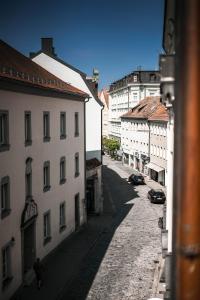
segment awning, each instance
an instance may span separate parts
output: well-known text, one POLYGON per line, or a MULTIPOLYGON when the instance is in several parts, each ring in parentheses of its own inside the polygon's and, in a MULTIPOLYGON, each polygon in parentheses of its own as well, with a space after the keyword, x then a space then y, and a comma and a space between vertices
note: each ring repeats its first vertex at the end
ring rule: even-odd
POLYGON ((150 162, 151 163, 146 164, 146 168, 147 167, 156 171, 157 172, 165 171, 163 170, 165 169, 155 164, 150 162))

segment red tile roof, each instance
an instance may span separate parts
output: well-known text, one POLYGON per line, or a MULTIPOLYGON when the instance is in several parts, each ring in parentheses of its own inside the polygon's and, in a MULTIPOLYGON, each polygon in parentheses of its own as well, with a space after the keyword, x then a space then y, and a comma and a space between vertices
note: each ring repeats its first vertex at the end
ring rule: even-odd
POLYGON ((160 103, 160 97, 146 97, 146 98, 140 101, 138 105, 133 108, 125 114, 120 117, 122 118, 131 118, 142 119, 146 119, 150 117, 156 110, 160 103))
POLYGON ((155 112, 148 118, 148 120, 153 121, 164 121, 168 122, 169 120, 169 114, 166 107, 161 103, 160 104, 157 108, 155 112))
POLYGON ((32 87, 39 88, 45 90, 50 90, 58 92, 63 94, 79 96, 85 98, 89 96, 86 93, 76 88, 71 85, 64 82, 35 63, 30 59, 23 55, 19 52, 1 40, 0 41, 0 79, 4 79, 13 80, 19 83, 23 83, 32 87))

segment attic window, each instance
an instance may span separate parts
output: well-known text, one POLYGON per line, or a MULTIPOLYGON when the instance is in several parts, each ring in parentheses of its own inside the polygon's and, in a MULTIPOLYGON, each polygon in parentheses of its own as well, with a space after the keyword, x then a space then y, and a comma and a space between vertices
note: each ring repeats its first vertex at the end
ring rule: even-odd
POLYGON ((156 75, 152 73, 151 75, 150 73, 150 81, 152 82, 156 81, 156 75))

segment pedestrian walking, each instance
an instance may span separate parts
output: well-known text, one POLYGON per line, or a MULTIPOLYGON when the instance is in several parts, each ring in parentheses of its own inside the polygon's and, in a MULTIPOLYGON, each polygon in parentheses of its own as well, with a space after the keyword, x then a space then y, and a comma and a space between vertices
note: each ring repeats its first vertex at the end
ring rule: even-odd
POLYGON ((34 271, 36 276, 37 285, 38 289, 40 289, 42 284, 43 284, 43 280, 42 275, 43 271, 43 267, 41 263, 40 258, 37 258, 33 266, 34 271))

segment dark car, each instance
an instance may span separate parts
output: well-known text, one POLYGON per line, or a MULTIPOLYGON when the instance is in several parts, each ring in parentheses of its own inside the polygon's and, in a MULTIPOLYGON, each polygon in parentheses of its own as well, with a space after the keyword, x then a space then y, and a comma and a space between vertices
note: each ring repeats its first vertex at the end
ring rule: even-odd
POLYGON ((136 185, 143 184, 145 184, 144 179, 144 177, 142 175, 138 174, 139 175, 135 174, 133 174, 129 176, 128 181, 136 185))
POLYGON ((166 197, 164 193, 161 189, 151 189, 148 193, 148 195, 147 196, 151 203, 157 203, 164 204, 164 203, 166 199, 166 197))

